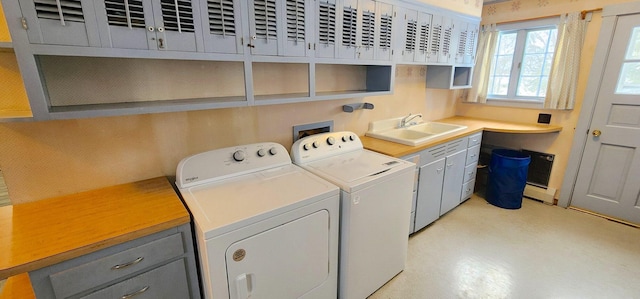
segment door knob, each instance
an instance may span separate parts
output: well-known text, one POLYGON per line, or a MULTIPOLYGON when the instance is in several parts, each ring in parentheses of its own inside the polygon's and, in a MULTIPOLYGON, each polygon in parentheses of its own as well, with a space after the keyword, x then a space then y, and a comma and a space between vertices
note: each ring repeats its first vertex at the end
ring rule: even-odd
POLYGON ((599 137, 602 133, 601 131, 596 129, 597 130, 593 130, 592 135, 595 137, 599 137))

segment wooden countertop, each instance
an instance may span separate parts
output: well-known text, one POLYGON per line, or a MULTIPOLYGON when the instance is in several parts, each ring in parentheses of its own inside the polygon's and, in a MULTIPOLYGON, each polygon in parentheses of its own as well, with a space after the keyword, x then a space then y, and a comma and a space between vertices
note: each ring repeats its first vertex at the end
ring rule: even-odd
POLYGON ((190 216, 165 176, 154 179, 114 186, 86 192, 0 208, 0 279, 31 271, 141 237, 175 227, 190 222, 190 216))
POLYGON ((479 132, 485 131, 505 133, 526 134, 549 133, 560 132, 563 127, 554 125, 542 124, 531 124, 507 122, 458 116, 437 120, 439 122, 464 125, 468 128, 453 135, 445 136, 426 143, 419 146, 410 146, 365 136, 360 137, 364 147, 367 149, 391 156, 396 157, 402 157, 410 154, 415 153, 427 148, 479 132))

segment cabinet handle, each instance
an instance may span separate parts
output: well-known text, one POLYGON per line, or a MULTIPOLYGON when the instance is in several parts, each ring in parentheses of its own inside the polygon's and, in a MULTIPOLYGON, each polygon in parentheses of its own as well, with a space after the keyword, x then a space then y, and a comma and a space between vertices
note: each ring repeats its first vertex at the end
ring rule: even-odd
POLYGON ((453 166, 455 164, 451 163, 446 165, 448 169, 449 168, 453 166))
POLYGON ((153 26, 149 26, 148 29, 149 32, 154 32, 155 30, 155 28, 153 26))
POLYGON ((159 38, 158 40, 159 44, 159 48, 162 49, 166 48, 165 47, 164 40, 163 38, 159 38))
POLYGON ((118 270, 126 268, 132 266, 141 262, 144 258, 145 257, 138 257, 138 258, 130 262, 125 263, 116 265, 111 268, 113 270, 118 270))
POLYGON ((437 173, 441 173, 442 172, 444 168, 442 167, 437 169, 437 173))
POLYGON ((146 286, 141 289, 135 292, 121 296, 121 299, 127 299, 132 298, 145 292, 151 287, 147 286, 146 286))

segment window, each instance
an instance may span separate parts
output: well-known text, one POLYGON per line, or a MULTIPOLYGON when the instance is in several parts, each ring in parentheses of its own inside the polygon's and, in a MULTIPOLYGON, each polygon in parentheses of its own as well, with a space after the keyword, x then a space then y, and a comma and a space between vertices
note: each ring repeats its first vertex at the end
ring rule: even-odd
POLYGON ((548 78, 553 60, 557 38, 557 18, 529 22, 503 25, 498 27, 499 33, 488 85, 488 99, 496 102, 501 101, 518 102, 539 104, 543 103, 546 94, 548 78))
POLYGON ((640 27, 635 27, 632 32, 632 35, 629 42, 617 86, 616 93, 621 94, 631 94, 635 95, 640 94, 640 27))

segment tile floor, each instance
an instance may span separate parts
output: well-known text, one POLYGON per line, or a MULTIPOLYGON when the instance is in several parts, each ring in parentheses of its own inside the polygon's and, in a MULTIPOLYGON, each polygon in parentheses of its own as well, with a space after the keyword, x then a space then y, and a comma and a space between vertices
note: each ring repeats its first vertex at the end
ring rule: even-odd
POLYGON ((406 269, 372 295, 369 299, 392 298, 402 299, 423 298, 640 298, 640 229, 631 227, 580 212, 525 199, 520 210, 508 210, 489 205, 484 199, 475 196, 410 238, 407 264, 406 269))

